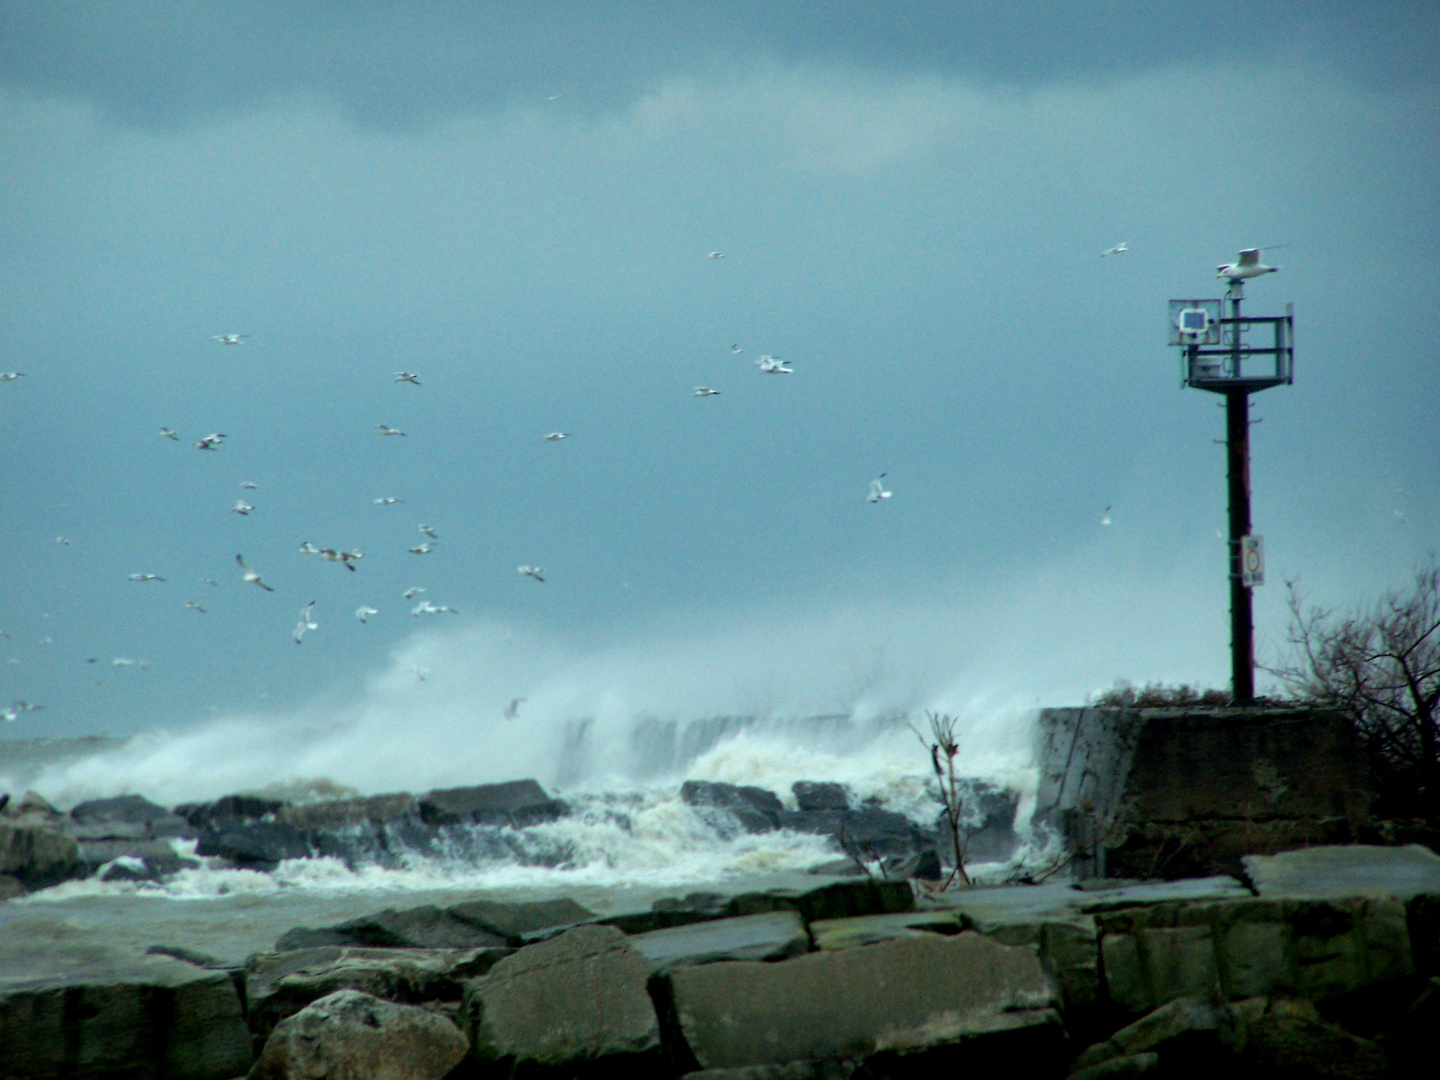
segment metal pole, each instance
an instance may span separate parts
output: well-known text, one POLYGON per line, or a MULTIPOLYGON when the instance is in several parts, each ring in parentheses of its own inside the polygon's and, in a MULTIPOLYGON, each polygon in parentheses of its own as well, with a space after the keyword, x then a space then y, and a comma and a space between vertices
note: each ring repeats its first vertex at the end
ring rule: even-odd
POLYGON ((1248 393, 1244 391, 1229 391, 1226 396, 1229 527, 1229 561, 1231 616, 1232 692, 1234 704, 1245 707, 1254 703, 1253 660, 1253 622, 1251 589, 1243 584, 1241 538, 1250 534, 1249 448, 1248 393))

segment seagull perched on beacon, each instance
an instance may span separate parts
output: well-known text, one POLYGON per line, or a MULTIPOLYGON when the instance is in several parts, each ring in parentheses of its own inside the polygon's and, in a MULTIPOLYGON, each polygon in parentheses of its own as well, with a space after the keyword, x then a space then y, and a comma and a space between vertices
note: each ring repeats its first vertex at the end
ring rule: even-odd
POLYGON ((384 424, 378 424, 375 429, 383 436, 403 436, 406 434, 401 430, 397 429, 384 424))
POLYGON ((227 436, 220 433, 213 433, 204 437, 194 445, 197 450, 215 451, 227 436))
POLYGON ((272 587, 263 581, 262 575, 248 564, 242 554, 236 554, 235 561, 242 571, 242 582, 247 583, 252 583, 267 591, 274 591, 272 587))
POLYGON ((417 374, 406 371, 395 372, 395 382, 407 382, 419 386, 420 384, 417 374))
POLYGON ((297 645, 301 644, 304 633, 308 630, 315 630, 319 628, 317 623, 313 622, 313 611, 316 602, 312 600, 302 608, 292 634, 294 640, 297 645))
POLYGON ((1129 251, 1129 241, 1124 241, 1101 253, 1101 257, 1105 257, 1113 255, 1118 255, 1129 251))
POLYGON ((165 581, 164 577, 148 573, 133 573, 129 575, 129 580, 133 582, 165 581))
POLYGON ((432 549, 432 545, 427 541, 411 547, 407 550, 412 554, 421 555, 428 554, 432 549))
POLYGON ((420 524, 416 526, 420 532, 431 539, 438 539, 438 536, 431 525, 425 524, 420 524))
POLYGON ((428 591, 423 587, 410 587, 405 591, 403 595, 406 600, 412 599, 419 594, 428 591))
POLYGON ((793 369, 785 364, 780 358, 767 355, 762 355, 760 359, 755 362, 760 371, 767 374, 788 373, 793 373, 793 369))
POLYGON ((871 481, 869 487, 869 492, 867 498, 867 502, 876 503, 888 499, 892 496, 893 492, 885 489, 882 482, 887 473, 881 472, 880 477, 871 481))
POLYGON ((388 496, 386 497, 379 497, 372 500, 373 504, 379 506, 383 506, 394 505, 404 501, 394 497, 388 496))
POLYGON ((379 613, 378 609, 368 606, 363 606, 356 609, 355 616, 362 624, 368 622, 368 617, 379 613))
POLYGON ((543 567, 539 567, 527 565, 521 565, 517 567, 517 573, 522 576, 527 576, 532 578, 539 582, 544 583, 544 579, 543 575, 544 571, 543 567))
POLYGON ((1261 261, 1262 248, 1254 248, 1240 251, 1237 263, 1217 266, 1217 278, 1226 279, 1232 282, 1237 282, 1268 273, 1278 271, 1278 267, 1265 265, 1261 261))
POLYGON ((8 382, 17 380, 25 376, 25 372, 0 372, 0 382, 8 382))
POLYGON ((240 334, 225 334, 212 336, 212 340, 216 341, 223 345, 237 345, 241 344, 243 339, 247 338, 248 334, 240 334))
POLYGON ((568 433, 558 431, 549 433, 544 436, 545 441, 558 442, 570 437, 568 433))
POLYGON ((721 392, 708 387, 700 386, 696 386, 692 396, 699 397, 717 396, 721 392))
POLYGON ((159 429, 158 435, 178 442, 178 434, 174 428, 163 427, 159 429))
POLYGON ((244 516, 248 516, 249 512, 255 508, 242 498, 236 500, 235 505, 231 508, 231 512, 244 516))

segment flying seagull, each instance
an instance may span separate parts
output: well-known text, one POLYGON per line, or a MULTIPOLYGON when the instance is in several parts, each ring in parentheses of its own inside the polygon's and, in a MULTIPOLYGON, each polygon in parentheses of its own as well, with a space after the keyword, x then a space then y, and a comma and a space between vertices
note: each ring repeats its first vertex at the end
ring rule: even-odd
POLYGON ((133 582, 141 582, 158 581, 163 582, 167 579, 157 575, 148 573, 133 573, 129 575, 129 580, 133 582))
POLYGON ((224 439, 229 437, 221 433, 213 433, 204 437, 194 445, 196 449, 213 451, 217 449, 224 439))
POLYGON ((231 508, 231 512, 244 516, 248 516, 249 512, 253 510, 254 506, 242 498, 236 500, 235 505, 231 508))
POLYGON ((8 382, 17 380, 20 378, 25 377, 26 373, 22 372, 0 372, 0 382, 8 382))
POLYGON ((293 639, 297 645, 301 644, 304 633, 308 630, 315 630, 319 628, 317 623, 313 622, 313 611, 316 602, 312 600, 301 609, 297 622, 292 632, 293 639))
POLYGON ((700 386, 696 386, 692 396, 699 397, 717 396, 721 392, 708 387, 700 386))
POLYGON ((509 704, 503 711, 504 717, 508 720, 512 720, 516 718, 519 706, 527 700, 525 697, 518 697, 511 700, 509 704))
POLYGON ((24 701, 17 701, 0 710, 0 718, 7 722, 14 722, 22 712, 42 711, 45 706, 38 704, 31 704, 24 701))
POLYGON ((239 345, 249 335, 236 333, 237 334, 229 334, 213 335, 212 339, 223 345, 239 345))
POLYGON ((742 347, 737 344, 732 344, 731 349, 731 353, 734 355, 740 355, 743 351, 742 347))
POLYGON ((406 436, 404 431, 394 428, 384 424, 378 424, 375 429, 383 436, 406 436))
POLYGON ((713 260, 724 259, 724 254, 718 251, 710 251, 707 255, 708 258, 713 260))
POLYGON ((420 384, 417 374, 406 371, 395 372, 395 383, 404 382, 413 384, 419 386, 420 384))
POLYGON ((409 548, 408 551, 413 554, 420 555, 428 554, 432 550, 432 546, 428 541, 409 548))
POLYGON ((411 616, 429 615, 443 613, 453 613, 458 614, 458 610, 446 605, 435 605, 427 601, 422 601, 411 610, 411 616))
POLYGON ((1104 509, 1100 523, 1103 526, 1112 526, 1111 510, 1113 508, 1108 504, 1104 509))
POLYGON ((392 496, 379 497, 372 500, 373 504, 379 506, 383 506, 394 505, 404 501, 392 496))
POLYGON ((178 441, 178 434, 175 429, 167 428, 169 427, 161 427, 158 433, 161 437, 167 438, 171 440, 178 441))
POLYGON ((1101 253, 1101 257, 1123 254, 1129 250, 1129 241, 1124 241, 1101 253))
POLYGON ((403 594, 405 600, 410 600, 421 593, 428 591, 423 587, 410 587, 403 594))
POLYGON ((431 539, 438 539, 438 536, 431 525, 425 524, 419 524, 417 527, 420 532, 431 539))
POLYGON ((218 583, 210 577, 201 577, 200 582, 211 586, 218 587, 218 583))
POLYGON ((1262 248, 1253 248, 1240 251, 1237 263, 1217 266, 1217 278, 1227 279, 1233 283, 1268 273, 1278 271, 1278 267, 1268 266, 1261 262, 1262 248))
POLYGON ((378 609, 368 606, 361 606, 355 610, 355 616, 362 624, 368 622, 368 617, 379 613, 378 609))
POLYGON ((761 372, 769 374, 786 373, 793 373, 793 369, 785 364, 780 358, 767 355, 763 355, 755 363, 761 372))
POLYGON ((517 567, 517 573, 522 576, 527 576, 532 578, 539 582, 544 583, 544 568, 527 565, 521 565, 517 567))
POLYGON ((352 572, 356 569, 353 563, 363 557, 363 552, 359 548, 350 550, 320 549, 319 553, 324 561, 339 562, 352 572))
POLYGON ((65 546, 69 546, 72 542, 66 537, 62 535, 60 536, 56 536, 55 541, 57 545, 65 546))
POLYGON ((321 550, 317 548, 307 540, 308 541, 303 542, 299 549, 299 553, 304 554, 319 554, 321 550))
POLYGON ((263 581, 262 575, 248 564, 242 554, 237 554, 235 560, 242 572, 242 582, 247 583, 252 583, 267 591, 274 591, 272 587, 263 581))
POLYGON ((254 490, 258 489, 258 485, 255 482, 246 480, 248 481, 242 481, 240 485, 243 489, 250 490, 254 490))
POLYGON ((877 503, 883 500, 888 499, 892 496, 892 492, 884 488, 882 481, 887 474, 882 472, 879 477, 870 482, 867 501, 873 503, 877 503))
POLYGON ((547 441, 556 442, 561 441, 570 437, 568 433, 557 431, 546 434, 543 438, 547 441))
POLYGON ((185 600, 185 608, 202 613, 206 613, 206 609, 197 603, 191 600, 185 600))

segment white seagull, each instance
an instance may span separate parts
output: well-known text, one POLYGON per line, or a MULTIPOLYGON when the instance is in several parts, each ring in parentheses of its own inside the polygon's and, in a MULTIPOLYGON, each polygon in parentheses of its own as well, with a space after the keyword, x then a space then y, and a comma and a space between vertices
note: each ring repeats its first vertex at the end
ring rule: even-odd
POLYGON ((204 437, 194 445, 196 449, 213 451, 217 449, 224 439, 229 436, 219 433, 213 433, 204 437))
POLYGON ((385 497, 379 497, 372 500, 373 504, 379 506, 395 505, 404 501, 392 496, 385 497))
POLYGON ((242 516, 248 516, 249 512, 253 510, 254 506, 242 498, 236 500, 235 505, 232 507, 230 512, 238 514, 242 516))
POLYGON ((355 616, 362 624, 367 622, 370 616, 378 614, 378 609, 368 606, 361 606, 355 610, 355 616))
POLYGON ((301 644, 304 633, 308 630, 315 630, 319 628, 317 623, 313 622, 313 611, 316 602, 312 600, 301 609, 297 622, 292 632, 293 639, 297 645, 301 644))
POLYGON ((527 576, 532 578, 539 582, 544 583, 544 568, 527 565, 521 565, 517 567, 517 573, 522 576, 527 576))
POLYGON ((1278 267, 1265 265, 1261 261, 1262 248, 1240 250, 1237 263, 1218 265, 1216 277, 1236 282, 1268 273, 1278 271, 1278 267))
POLYGON ((1100 523, 1103 526, 1112 526, 1111 510, 1113 508, 1108 504, 1104 509, 1100 523))
POLYGON ((730 352, 734 355, 740 355, 743 351, 742 347, 737 344, 732 344, 730 352))
POLYGON ((780 358, 767 355, 763 355, 755 363, 761 372, 769 374, 788 373, 793 373, 793 369, 785 364, 780 358))
POLYGON ((191 600, 185 600, 185 608, 202 613, 206 613, 206 609, 197 603, 191 600))
POLYGON ((212 339, 223 345, 239 345, 249 335, 236 333, 237 334, 229 334, 213 335, 212 339))
POLYGON ((395 372, 395 383, 404 382, 413 384, 419 386, 420 384, 417 374, 406 371, 395 372))
POLYGON ((714 260, 722 259, 725 257, 724 254, 718 251, 711 251, 707 253, 707 258, 714 260))
POLYGON ((431 525, 425 524, 420 524, 416 526, 420 532, 431 539, 438 539, 438 536, 431 525))
POLYGON ((20 378, 25 377, 26 373, 22 372, 0 372, 0 382, 8 382, 17 380, 20 378))
POLYGON ((167 579, 157 575, 148 573, 133 573, 128 576, 129 580, 133 582, 141 582, 158 581, 163 582, 167 579))
POLYGON ((214 587, 218 587, 218 582, 208 577, 201 577, 200 582, 214 587))
POLYGON ((428 554, 432 550, 432 546, 428 541, 409 548, 408 551, 413 554, 420 555, 428 554))
POLYGON ((375 429, 383 436, 406 436, 404 431, 394 428, 384 424, 378 424, 375 429))
POLYGON ((558 431, 549 433, 544 436, 545 441, 558 442, 570 437, 568 433, 558 431))
POLYGON ((14 722, 22 712, 30 712, 43 710, 44 706, 39 704, 31 704, 24 701, 17 701, 0 710, 0 718, 7 722, 14 722))
POLYGON ((254 482, 249 480, 240 482, 241 489, 254 490, 258 489, 258 485, 254 482))
POLYGON ((410 587, 403 593, 404 599, 409 600, 422 593, 428 591, 423 587, 410 587))
POLYGON ((317 548, 307 540, 308 541, 303 542, 299 549, 299 553, 304 554, 319 554, 321 550, 317 548))
POLYGON ((65 546, 69 546, 72 542, 66 537, 62 535, 60 536, 56 536, 55 541, 57 545, 65 546))
POLYGON ((166 427, 161 427, 157 433, 161 436, 177 442, 179 437, 176 430, 166 427))
POLYGON ((1129 241, 1124 241, 1101 253, 1101 257, 1123 254, 1129 250, 1129 241))
POLYGON ((446 605, 435 605, 427 601, 423 601, 411 610, 411 616, 429 615, 443 613, 453 613, 458 614, 458 610, 446 605))
POLYGON ((324 561, 339 562, 352 572, 356 569, 353 562, 363 557, 363 552, 358 548, 347 551, 332 549, 320 549, 319 553, 324 561))
POLYGON ((262 575, 248 564, 242 554, 237 554, 235 560, 242 572, 242 582, 247 583, 252 583, 267 591, 274 591, 272 587, 263 581, 262 575))
POLYGON ((871 503, 876 503, 891 498, 893 492, 885 489, 882 482, 884 477, 888 474, 882 472, 879 477, 870 482, 867 501, 871 503))
POLYGON ((696 386, 692 396, 699 397, 717 396, 721 392, 708 387, 700 386, 696 386))

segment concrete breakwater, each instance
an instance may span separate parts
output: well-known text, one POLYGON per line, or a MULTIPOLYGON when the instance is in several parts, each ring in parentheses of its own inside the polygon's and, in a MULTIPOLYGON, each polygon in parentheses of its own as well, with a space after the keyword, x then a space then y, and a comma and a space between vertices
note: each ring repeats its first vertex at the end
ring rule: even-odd
POLYGON ((512 904, 482 899, 442 908, 390 909, 334 926, 297 928, 241 967, 226 967, 192 951, 159 947, 146 955, 48 949, 27 966, 10 942, 0 986, 0 1074, 9 1077, 164 1076, 194 1078, 336 1076, 693 1076, 708 1079, 932 1076, 963 1068, 994 1067, 1029 1076, 1191 1075, 1201 1059, 1219 1075, 1404 1076, 1430 1054, 1440 1006, 1440 856, 1419 847, 1340 846, 1245 858, 1243 879, 1225 876, 1136 884, 1013 886, 934 892, 902 880, 834 879, 809 889, 685 896, 599 919, 571 900, 512 904))

